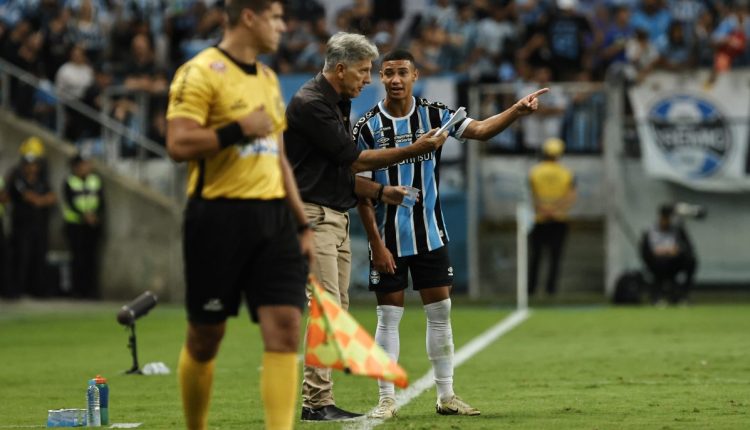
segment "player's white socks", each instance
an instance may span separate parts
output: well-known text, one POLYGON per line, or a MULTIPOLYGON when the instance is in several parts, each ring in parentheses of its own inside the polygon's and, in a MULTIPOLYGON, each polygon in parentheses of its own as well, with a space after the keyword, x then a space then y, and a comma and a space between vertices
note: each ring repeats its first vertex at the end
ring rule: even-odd
MULTIPOLYGON (((393 360, 398 361, 400 348, 399 331, 399 324, 404 312, 404 307, 385 305, 380 305, 376 307, 377 317, 377 326, 375 334, 375 340, 378 345, 382 347, 385 351, 393 360)), ((379 398, 388 397, 395 398, 395 392, 394 383, 382 380, 378 380, 379 390, 379 398)))
POLYGON ((426 345, 428 357, 432 363, 437 391, 438 400, 448 401, 454 395, 453 388, 453 364, 454 346, 450 319, 451 299, 446 299, 442 301, 424 305, 427 321, 426 345))

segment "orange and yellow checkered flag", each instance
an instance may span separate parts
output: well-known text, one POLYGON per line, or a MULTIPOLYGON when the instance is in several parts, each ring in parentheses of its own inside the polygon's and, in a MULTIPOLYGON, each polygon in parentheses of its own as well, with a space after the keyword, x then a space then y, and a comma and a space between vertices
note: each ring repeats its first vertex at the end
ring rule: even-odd
POLYGON ((407 374, 374 340, 349 313, 340 307, 331 295, 322 288, 311 275, 308 281, 311 294, 309 323, 307 327, 305 361, 307 366, 339 369, 349 373, 368 376, 372 378, 390 381, 400 388, 408 387, 407 374))

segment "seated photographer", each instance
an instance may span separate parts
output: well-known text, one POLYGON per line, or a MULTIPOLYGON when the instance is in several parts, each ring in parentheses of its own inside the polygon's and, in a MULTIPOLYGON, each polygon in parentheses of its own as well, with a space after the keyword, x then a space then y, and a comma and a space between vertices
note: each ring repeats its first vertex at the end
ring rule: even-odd
POLYGON ((651 299, 654 304, 661 302, 663 294, 667 296, 671 304, 686 302, 696 268, 696 261, 692 245, 687 233, 681 223, 675 221, 673 205, 663 205, 659 211, 659 218, 657 224, 644 233, 641 242, 640 249, 642 258, 652 276, 651 289, 651 299), (682 280, 678 283, 678 277, 682 273, 682 280))

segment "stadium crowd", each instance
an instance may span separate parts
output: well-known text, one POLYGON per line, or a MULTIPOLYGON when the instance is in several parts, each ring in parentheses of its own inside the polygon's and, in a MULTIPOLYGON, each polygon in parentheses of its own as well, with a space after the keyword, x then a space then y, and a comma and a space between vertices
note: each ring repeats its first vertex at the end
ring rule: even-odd
MULTIPOLYGON (((429 6, 417 13, 407 13, 404 0, 354 0, 348 5, 328 0, 290 0, 286 10, 287 29, 278 54, 262 59, 281 74, 318 72, 322 66, 326 40, 338 30, 364 34, 378 46, 381 55, 399 46, 414 52, 421 75, 451 75, 459 82, 500 82, 542 86, 548 81, 602 81, 609 72, 630 82, 638 81, 655 68, 677 71, 701 66, 721 72, 735 65, 750 65, 750 51, 746 42, 750 29, 748 0, 425 0, 429 6), (332 20, 327 19, 327 8, 338 7, 332 20)), ((43 87, 57 89, 62 97, 75 98, 97 110, 102 110, 161 145, 165 141, 166 86, 177 67, 202 49, 218 42, 223 26, 223 0, 0 0, 0 57, 43 80, 43 87)), ((603 99, 592 93, 547 95, 549 109, 523 124, 523 148, 536 151, 546 137, 564 137, 573 152, 598 151, 596 112, 602 112, 603 99), (548 126, 557 130, 551 135, 540 135, 537 131, 548 126), (584 127, 593 137, 581 137, 584 127)), ((33 118, 51 127, 55 124, 54 95, 14 81, 12 87, 13 108, 21 116, 33 118)), ((65 124, 65 137, 77 141, 100 136, 99 124, 70 111, 65 124)), ((490 112, 507 101, 490 95, 483 101, 490 112)), ((496 145, 516 147, 518 138, 499 136, 496 145)), ((134 155, 134 144, 125 142, 121 150, 123 156, 134 155)))

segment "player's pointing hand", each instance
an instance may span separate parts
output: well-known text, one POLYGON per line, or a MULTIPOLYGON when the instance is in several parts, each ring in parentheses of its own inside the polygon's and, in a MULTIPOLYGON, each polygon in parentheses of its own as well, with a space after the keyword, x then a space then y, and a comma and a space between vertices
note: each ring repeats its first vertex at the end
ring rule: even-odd
POLYGON ((544 88, 537 91, 522 98, 516 102, 515 106, 516 112, 520 115, 527 115, 537 110, 539 105, 538 97, 548 92, 549 92, 549 88, 544 88))

